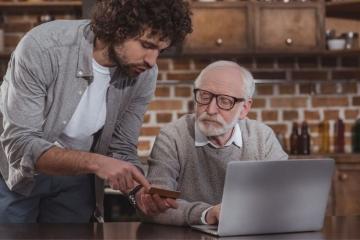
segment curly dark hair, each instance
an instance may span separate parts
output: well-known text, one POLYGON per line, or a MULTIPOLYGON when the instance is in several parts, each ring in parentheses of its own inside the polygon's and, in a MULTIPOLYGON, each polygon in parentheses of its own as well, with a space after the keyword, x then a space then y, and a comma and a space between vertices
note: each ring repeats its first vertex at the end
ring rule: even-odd
POLYGON ((187 34, 192 32, 191 15, 189 3, 183 0, 99 0, 96 4, 93 10, 91 23, 91 27, 97 38, 109 43, 116 42, 122 42, 127 39, 141 36, 146 28, 150 28, 153 35, 159 34, 161 40, 169 39, 171 46, 176 45, 182 42, 187 34))

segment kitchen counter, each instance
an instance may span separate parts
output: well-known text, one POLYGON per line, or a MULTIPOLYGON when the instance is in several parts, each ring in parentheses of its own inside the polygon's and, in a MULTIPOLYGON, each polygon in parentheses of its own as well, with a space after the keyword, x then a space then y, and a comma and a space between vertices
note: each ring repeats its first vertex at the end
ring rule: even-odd
MULTIPOLYGON (((167 226, 154 224, 147 224, 136 222, 115 222, 117 223, 91 224, 0 224, 0 239, 217 239, 214 237, 188 228, 182 227, 167 226)), ((360 217, 327 217, 325 220, 325 225, 323 230, 319 232, 309 232, 265 235, 229 237, 225 239, 300 239, 353 239, 360 239, 360 217)))
POLYGON ((337 163, 360 163, 360 154, 358 153, 334 153, 325 153, 324 154, 320 154, 300 155, 290 155, 289 158, 292 159, 310 159, 329 158, 333 158, 336 162, 337 163))

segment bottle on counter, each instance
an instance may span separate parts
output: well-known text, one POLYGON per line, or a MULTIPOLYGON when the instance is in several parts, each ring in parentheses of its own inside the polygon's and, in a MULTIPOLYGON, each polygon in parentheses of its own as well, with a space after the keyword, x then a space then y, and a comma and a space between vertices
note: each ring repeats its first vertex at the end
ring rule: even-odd
POLYGON ((339 118, 335 124, 334 133, 334 147, 335 153, 344 153, 345 140, 344 135, 345 129, 344 122, 339 118))
POLYGON ((352 129, 352 148, 354 153, 360 153, 360 119, 358 119, 355 123, 352 129))
POLYGON ((4 23, 4 17, 1 13, 0 18, 0 52, 4 51, 5 47, 5 38, 4 23))
POLYGON ((319 128, 320 140, 321 141, 320 146, 320 153, 329 153, 330 151, 330 145, 329 126, 329 122, 324 120, 324 121, 319 124, 319 128))
POLYGON ((299 154, 303 154, 306 155, 310 154, 310 135, 308 130, 308 126, 306 122, 305 121, 302 123, 301 130, 301 134, 300 134, 298 146, 299 146, 299 154))
POLYGON ((292 131, 290 137, 290 154, 294 155, 299 154, 298 149, 299 149, 298 145, 299 139, 298 125, 295 121, 293 124, 292 131))

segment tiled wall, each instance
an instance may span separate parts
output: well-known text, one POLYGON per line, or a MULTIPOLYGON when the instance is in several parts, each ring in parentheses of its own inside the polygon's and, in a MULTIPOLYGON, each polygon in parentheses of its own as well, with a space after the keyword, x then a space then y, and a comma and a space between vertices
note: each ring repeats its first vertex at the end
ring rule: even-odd
MULTIPOLYGON (((333 54, 326 55, 273 57, 265 56, 241 57, 233 59, 249 69, 257 79, 266 79, 257 84, 253 107, 248 117, 264 122, 273 128, 275 132, 281 134, 288 139, 293 122, 307 121, 310 127, 312 152, 318 152, 320 143, 318 124, 325 119, 330 122, 330 137, 334 135, 334 123, 339 117, 344 120, 346 127, 346 152, 351 152, 351 128, 357 118, 360 118, 360 59, 358 53, 341 56, 333 54)), ((147 112, 141 134, 139 148, 140 155, 147 156, 155 138, 161 126, 178 118, 185 113, 192 112, 193 108, 192 92, 193 86, 193 81, 201 69, 213 60, 186 58, 179 59, 160 59, 159 65, 160 71, 156 95, 147 112)))

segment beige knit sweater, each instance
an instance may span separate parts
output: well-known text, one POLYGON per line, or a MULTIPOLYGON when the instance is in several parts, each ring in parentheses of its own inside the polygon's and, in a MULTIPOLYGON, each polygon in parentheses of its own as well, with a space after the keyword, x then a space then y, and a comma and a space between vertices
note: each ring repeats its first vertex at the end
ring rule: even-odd
POLYGON ((161 131, 155 142, 149 161, 149 166, 148 179, 153 184, 162 186, 168 189, 181 191, 180 199, 177 200, 179 205, 179 209, 170 209, 154 218, 148 218, 144 220, 158 223, 176 225, 182 225, 201 224, 200 218, 203 211, 212 205, 219 204, 221 201, 227 163, 231 161, 252 160, 284 160, 289 157, 283 150, 271 129, 267 126, 257 121, 247 119, 239 121, 240 128, 244 147, 240 148, 233 144, 224 148, 215 148, 208 145, 201 147, 195 147, 195 140, 194 131, 195 117, 192 113, 184 116, 178 120, 165 126, 161 131))

